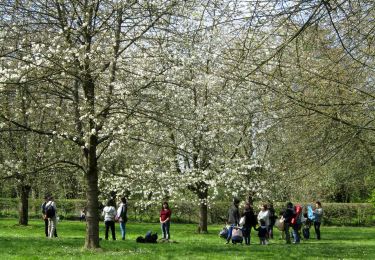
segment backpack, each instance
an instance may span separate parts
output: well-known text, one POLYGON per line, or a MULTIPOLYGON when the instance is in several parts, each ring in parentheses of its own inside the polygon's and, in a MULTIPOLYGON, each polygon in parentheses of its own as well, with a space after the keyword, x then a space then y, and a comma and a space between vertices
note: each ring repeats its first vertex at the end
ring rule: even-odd
POLYGON ((242 243, 243 239, 243 234, 241 229, 239 228, 233 228, 232 233, 232 243, 242 243))
POLYGON ((158 239, 157 233, 153 233, 155 234, 151 234, 150 236, 146 236, 145 238, 145 242, 148 243, 157 243, 157 239, 158 239))
POLYGON ((307 207, 308 213, 307 211, 308 215, 308 219, 312 220, 313 221, 315 220, 315 216, 311 205, 308 205, 307 207))
POLYGON ((228 231, 227 227, 223 227, 223 228, 219 233, 219 235, 221 238, 225 238, 226 239, 228 235, 228 231))
POLYGON ((141 236, 136 239, 136 242, 141 243, 157 243, 157 237, 158 239, 157 233, 152 234, 152 232, 150 231, 148 231, 145 236, 145 238, 141 237, 141 236))
POLYGON ((52 218, 55 217, 56 213, 54 206, 51 204, 53 203, 49 204, 50 205, 46 206, 45 210, 47 219, 48 218, 52 218))

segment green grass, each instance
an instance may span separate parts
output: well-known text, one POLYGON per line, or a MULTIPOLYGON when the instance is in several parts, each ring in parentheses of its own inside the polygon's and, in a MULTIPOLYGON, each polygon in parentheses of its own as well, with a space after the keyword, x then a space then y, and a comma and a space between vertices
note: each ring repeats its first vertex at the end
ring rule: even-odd
MULTIPOLYGON (((139 244, 135 242, 136 237, 143 235, 149 230, 160 233, 158 224, 128 223, 127 228, 127 240, 107 241, 101 240, 102 250, 93 252, 81 249, 84 243, 85 227, 84 222, 63 221, 58 224, 59 239, 48 239, 44 237, 44 225, 43 221, 32 220, 27 228, 17 225, 16 219, 0 219, 0 259, 139 259, 265 259, 375 259, 375 228, 341 227, 322 227, 322 240, 318 241, 314 239, 303 241, 298 245, 285 245, 283 241, 278 239, 272 240, 269 246, 258 246, 258 239, 254 232, 250 246, 240 245, 225 245, 223 240, 217 236, 221 226, 209 226, 210 233, 205 235, 194 234, 197 225, 171 224, 171 238, 179 243, 171 244, 139 244)), ((104 237, 103 223, 101 223, 100 237, 104 237)), ((119 236, 119 226, 116 225, 117 235, 119 236)), ((312 229, 311 235, 315 237, 312 229)), ((278 238, 279 232, 275 236, 278 238)))

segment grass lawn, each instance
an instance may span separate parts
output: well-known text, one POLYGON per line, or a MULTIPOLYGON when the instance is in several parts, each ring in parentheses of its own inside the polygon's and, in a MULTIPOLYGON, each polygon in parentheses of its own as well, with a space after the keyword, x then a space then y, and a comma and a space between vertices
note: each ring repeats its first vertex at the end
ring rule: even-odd
MULTIPOLYGON (((85 233, 85 222, 62 221, 57 224, 59 239, 48 239, 44 237, 44 224, 42 220, 31 220, 29 226, 23 227, 16 224, 18 220, 12 219, 0 219, 0 259, 140 259, 298 259, 375 259, 375 228, 337 227, 322 227, 322 240, 318 241, 314 239, 303 241, 298 245, 285 245, 283 241, 278 239, 279 233, 275 235, 277 239, 271 240, 271 245, 263 246, 258 245, 259 241, 254 232, 250 246, 240 245, 225 245, 225 240, 219 238, 218 233, 222 226, 209 226, 210 234, 203 235, 195 234, 196 225, 176 224, 171 224, 171 238, 179 243, 159 244, 139 244, 135 242, 136 237, 143 235, 149 230, 160 233, 159 224, 127 223, 127 240, 107 241, 101 240, 101 250, 96 252, 82 250, 85 233)), ((103 223, 101 223, 100 237, 104 237, 103 223)), ((116 224, 116 236, 120 236, 119 227, 116 224)), ((312 228, 311 233, 313 238, 315 234, 312 228)))

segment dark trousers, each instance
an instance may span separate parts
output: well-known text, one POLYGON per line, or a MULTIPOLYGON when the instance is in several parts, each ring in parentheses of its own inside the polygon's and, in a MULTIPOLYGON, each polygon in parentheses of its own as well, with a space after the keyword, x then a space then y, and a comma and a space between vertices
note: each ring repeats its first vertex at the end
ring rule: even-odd
POLYGON ((289 230, 290 226, 290 223, 285 223, 284 229, 286 242, 288 244, 292 243, 291 242, 289 230))
POLYGON ((251 227, 243 227, 242 229, 244 240, 246 245, 250 245, 250 241, 251 227))
MULTIPOLYGON (((48 236, 48 219, 44 219, 45 225, 45 234, 47 238, 48 236)), ((54 237, 57 237, 57 231, 55 227, 54 233, 54 237)))
POLYGON ((314 227, 316 235, 316 237, 319 241, 321 237, 320 231, 320 227, 321 223, 319 222, 314 222, 314 227))
POLYGON ((273 231, 274 223, 272 224, 270 224, 269 229, 269 238, 272 239, 273 239, 273 231))
POLYGON ((108 236, 109 228, 111 228, 112 238, 114 240, 116 240, 115 233, 115 222, 113 221, 105 221, 105 239, 108 240, 108 236))
POLYGON ((310 238, 310 231, 309 227, 305 227, 304 229, 303 227, 303 234, 305 240, 306 238, 306 240, 310 238))
POLYGON ((293 230, 292 231, 293 236, 294 240, 294 243, 300 243, 300 233, 299 235, 300 224, 294 224, 292 227, 293 230))

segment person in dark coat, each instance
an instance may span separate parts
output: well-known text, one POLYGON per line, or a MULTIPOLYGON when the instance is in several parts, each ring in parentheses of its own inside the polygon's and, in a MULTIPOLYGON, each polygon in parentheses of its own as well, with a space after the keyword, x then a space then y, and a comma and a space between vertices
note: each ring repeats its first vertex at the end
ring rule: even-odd
POLYGON ((228 232, 227 241, 226 243, 228 244, 230 242, 232 234, 233 227, 238 225, 239 223, 240 216, 238 207, 240 202, 239 199, 235 198, 233 200, 233 205, 229 208, 228 212, 228 216, 227 225, 229 225, 228 232))
POLYGON ((295 214, 294 208, 292 203, 290 202, 288 202, 285 209, 283 214, 284 222, 284 228, 286 243, 288 244, 292 243, 291 242, 290 236, 289 229, 291 225, 291 221, 295 214))
POLYGON ((275 210, 273 206, 273 203, 270 203, 268 208, 269 214, 270 225, 269 226, 269 238, 272 239, 273 239, 273 228, 275 224, 276 220, 277 216, 276 218, 275 210))
POLYGON ((250 245, 250 240, 251 228, 256 226, 257 220, 252 207, 249 203, 246 203, 244 210, 244 211, 241 217, 245 217, 245 222, 242 229, 245 242, 246 245, 250 245))

